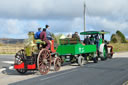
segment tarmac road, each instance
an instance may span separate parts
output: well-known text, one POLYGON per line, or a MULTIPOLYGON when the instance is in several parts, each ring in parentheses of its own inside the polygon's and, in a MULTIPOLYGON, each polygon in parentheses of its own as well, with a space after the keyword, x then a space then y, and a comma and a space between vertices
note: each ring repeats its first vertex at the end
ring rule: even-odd
POLYGON ((3 68, 11 66, 9 65, 12 64, 14 63, 14 55, 0 55, 0 69, 3 68))
MULTIPOLYGON (((10 84, 8 85, 122 85, 123 83, 127 83, 128 77, 128 52, 123 52, 125 53, 117 53, 115 54, 113 59, 109 59, 105 61, 99 61, 98 63, 94 64, 95 63, 90 63, 82 67, 70 66, 75 68, 73 68, 68 70, 63 70, 58 72, 54 72, 50 74, 46 75, 38 75, 34 74, 22 75, 23 76, 19 75, 17 76, 14 71, 14 74, 9 75, 10 78, 15 77, 15 81, 16 79, 15 83, 11 83, 9 80, 10 84), (17 81, 18 77, 20 80, 19 76, 20 77, 24 78, 23 77, 27 78, 25 77, 28 76, 28 78, 17 81), (15 73, 15 76, 14 75, 15 73)), ((7 75, 5 76, 8 76, 4 78, 6 78, 9 76, 7 75)), ((0 80, 1 83, 3 81, 1 80, 0 80)), ((5 83, 1 84, 4 85, 4 84, 5 83)), ((68 68, 70 68, 69 66, 68 68)), ((0 78, 2 78, 1 76, 0 78)))

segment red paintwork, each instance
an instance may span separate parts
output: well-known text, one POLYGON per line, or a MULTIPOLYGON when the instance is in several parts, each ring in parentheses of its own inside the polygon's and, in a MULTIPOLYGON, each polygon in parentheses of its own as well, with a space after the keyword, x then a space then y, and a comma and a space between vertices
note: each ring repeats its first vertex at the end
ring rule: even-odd
POLYGON ((51 40, 52 44, 51 46, 51 50, 53 53, 57 51, 54 49, 54 40, 51 40))
MULTIPOLYGON (((24 69, 24 63, 22 63, 18 65, 16 64, 14 65, 14 69, 24 69)), ((36 65, 34 64, 32 65, 27 65, 27 69, 36 69, 36 65)))
POLYGON ((17 69, 24 69, 24 63, 20 63, 22 64, 17 65, 19 64, 14 64, 14 68, 17 69))
POLYGON ((36 65, 34 64, 32 65, 27 65, 27 69, 36 69, 36 65))
POLYGON ((113 55, 114 54, 113 49, 113 47, 111 46, 107 46, 107 47, 112 49, 111 54, 113 55))

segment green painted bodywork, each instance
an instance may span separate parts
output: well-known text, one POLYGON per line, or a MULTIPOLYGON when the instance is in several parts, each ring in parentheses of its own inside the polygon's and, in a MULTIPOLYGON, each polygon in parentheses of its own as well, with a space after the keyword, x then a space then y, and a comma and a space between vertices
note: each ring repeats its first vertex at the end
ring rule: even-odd
POLYGON ((99 44, 101 45, 103 43, 103 39, 99 39, 99 44))
MULTIPOLYGON (((96 45, 83 45, 80 43, 74 44, 66 43, 68 44, 63 45, 65 44, 60 44, 57 49, 57 51, 59 54, 60 55, 69 55, 67 54, 72 55, 82 54, 89 53, 96 53, 97 50, 96 45)), ((108 32, 94 31, 85 31, 87 32, 82 32, 79 34, 84 35, 94 35, 99 34, 100 35, 110 33, 108 32)), ((99 44, 100 46, 103 42, 103 40, 101 37, 99 40, 99 44)), ((71 42, 69 40, 65 40, 65 42, 71 42)), ((94 40, 94 38, 91 39, 94 40)))
POLYGON ((79 54, 92 53, 96 52, 96 45, 83 45, 79 43, 77 44, 71 44, 63 45, 59 45, 56 52, 60 54, 58 55, 75 55, 79 54))
POLYGON ((105 48, 103 50, 103 54, 104 58, 107 58, 107 56, 105 48))

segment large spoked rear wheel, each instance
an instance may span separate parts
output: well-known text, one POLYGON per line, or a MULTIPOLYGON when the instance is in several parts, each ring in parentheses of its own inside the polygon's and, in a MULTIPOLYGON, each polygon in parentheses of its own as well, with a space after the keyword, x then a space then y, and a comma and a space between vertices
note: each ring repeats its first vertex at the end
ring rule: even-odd
MULTIPOLYGON (((15 64, 21 64, 25 58, 25 52, 22 48, 22 50, 18 51, 15 56, 15 64)), ((27 69, 23 68, 25 69, 16 69, 17 72, 21 74, 25 74, 27 71, 27 69)))
POLYGON ((54 61, 54 69, 55 71, 59 71, 61 66, 61 59, 58 57, 56 57, 54 61))
POLYGON ((38 56, 37 63, 39 72, 43 75, 48 73, 50 69, 51 63, 51 56, 49 50, 45 49, 42 49, 39 54, 38 56))

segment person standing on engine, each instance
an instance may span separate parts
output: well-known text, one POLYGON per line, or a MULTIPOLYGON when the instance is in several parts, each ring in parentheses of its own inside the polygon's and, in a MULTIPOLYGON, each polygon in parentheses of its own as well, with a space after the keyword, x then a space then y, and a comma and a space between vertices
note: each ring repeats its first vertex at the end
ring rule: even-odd
POLYGON ((97 33, 95 36, 95 40, 97 49, 99 49, 99 35, 97 33))
POLYGON ((88 37, 87 35, 83 42, 85 45, 89 45, 90 43, 89 35, 88 37))
POLYGON ((50 27, 49 25, 44 26, 46 27, 46 36, 48 40, 53 40, 52 35, 53 34, 49 31, 50 27))
POLYGON ((90 40, 90 44, 94 44, 94 37, 95 36, 91 35, 90 40))

